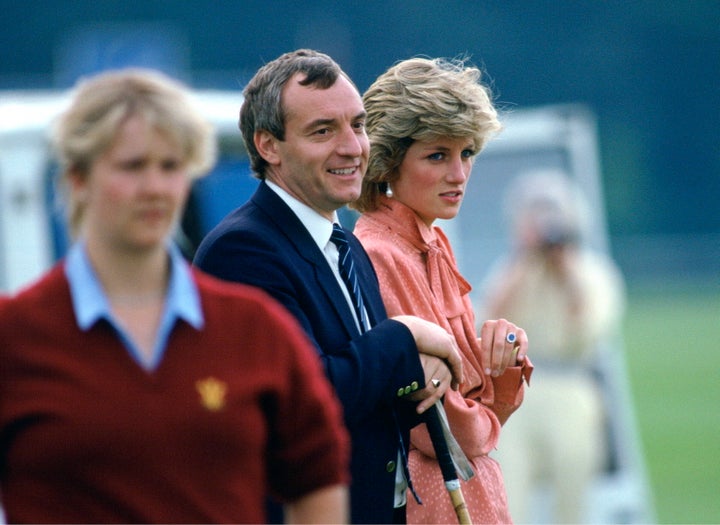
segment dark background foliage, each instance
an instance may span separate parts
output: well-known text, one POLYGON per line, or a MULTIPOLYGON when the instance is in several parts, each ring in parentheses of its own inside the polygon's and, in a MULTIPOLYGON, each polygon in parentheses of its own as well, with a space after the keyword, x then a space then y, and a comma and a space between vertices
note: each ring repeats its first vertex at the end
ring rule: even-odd
POLYGON ((240 88, 261 64, 296 47, 311 47, 330 53, 364 90, 378 74, 396 61, 414 55, 454 57, 464 55, 483 68, 501 106, 511 108, 570 102, 585 103, 597 114, 609 230, 613 238, 641 236, 699 236, 717 241, 720 237, 720 149, 718 143, 720 96, 720 2, 713 0, 577 0, 432 1, 416 0, 374 1, 301 1, 220 0, 202 1, 148 0, 141 2, 86 0, 25 2, 2 0, 0 4, 0 89, 67 87, 85 70, 139 56, 151 63, 154 59, 197 87, 240 88))

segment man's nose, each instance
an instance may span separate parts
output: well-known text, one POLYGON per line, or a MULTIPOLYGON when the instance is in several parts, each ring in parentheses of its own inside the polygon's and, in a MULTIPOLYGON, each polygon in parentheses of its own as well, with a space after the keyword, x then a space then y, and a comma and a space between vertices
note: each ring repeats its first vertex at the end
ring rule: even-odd
POLYGON ((363 152, 366 148, 367 142, 368 141, 367 136, 364 132, 360 132, 351 126, 349 126, 342 131, 338 148, 338 153, 347 156, 357 157, 362 156, 363 152))

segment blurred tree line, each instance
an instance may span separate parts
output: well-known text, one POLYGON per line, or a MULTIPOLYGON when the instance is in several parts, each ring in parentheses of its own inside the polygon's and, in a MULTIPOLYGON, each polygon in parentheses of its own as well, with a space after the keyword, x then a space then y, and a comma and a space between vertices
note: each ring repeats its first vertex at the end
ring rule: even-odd
POLYGON ((150 52, 158 38, 174 45, 158 58, 195 87, 239 89, 262 63, 296 47, 313 47, 334 56, 364 91, 374 78, 395 61, 415 55, 455 57, 465 56, 484 69, 500 106, 509 109, 556 103, 577 102, 587 104, 597 114, 610 235, 661 234, 719 234, 720 226, 720 148, 717 144, 720 100, 720 4, 718 0, 564 0, 446 1, 408 0, 355 2, 244 0, 118 2, 113 0, 36 0, 32 2, 0 0, 0 89, 67 87, 85 62, 117 59, 121 51, 112 47, 111 36, 129 31, 137 53, 150 52))

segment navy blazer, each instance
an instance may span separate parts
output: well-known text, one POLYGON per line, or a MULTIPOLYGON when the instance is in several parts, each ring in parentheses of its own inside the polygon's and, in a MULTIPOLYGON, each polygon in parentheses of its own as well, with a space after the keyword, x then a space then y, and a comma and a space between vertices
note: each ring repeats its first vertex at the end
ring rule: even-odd
POLYGON ((357 268, 359 280, 372 329, 362 335, 358 330, 352 311, 324 255, 299 219, 280 197, 263 182, 248 202, 225 217, 202 241, 197 251, 194 263, 207 272, 222 279, 251 284, 264 289, 281 302, 299 321, 316 347, 327 374, 344 408, 345 421, 352 439, 351 482, 351 518, 354 523, 392 523, 394 488, 400 439, 408 443, 409 429, 419 422, 414 404, 400 398, 397 392, 416 381, 421 389, 424 385, 424 375, 412 334, 402 323, 388 319, 381 297, 376 275, 368 256, 355 236, 346 230, 357 268))

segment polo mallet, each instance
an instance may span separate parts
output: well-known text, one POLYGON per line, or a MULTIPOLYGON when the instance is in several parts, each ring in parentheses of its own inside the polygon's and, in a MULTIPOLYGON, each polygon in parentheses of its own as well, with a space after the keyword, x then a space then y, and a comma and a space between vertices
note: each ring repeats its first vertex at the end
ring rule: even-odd
POLYGON ((459 476, 468 481, 474 474, 469 463, 450 431, 442 402, 438 401, 427 411, 426 424, 443 477, 445 485, 451 499, 452 504, 458 519, 460 525, 472 524, 460 485, 459 476))

